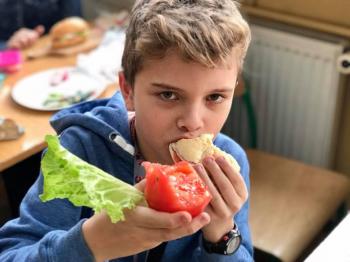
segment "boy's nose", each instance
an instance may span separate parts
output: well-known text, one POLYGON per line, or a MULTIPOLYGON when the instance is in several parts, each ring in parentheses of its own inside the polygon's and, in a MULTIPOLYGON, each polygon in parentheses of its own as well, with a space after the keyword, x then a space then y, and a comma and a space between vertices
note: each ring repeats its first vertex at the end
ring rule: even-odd
POLYGON ((194 132, 200 130, 203 126, 203 112, 200 107, 198 107, 192 106, 192 107, 185 110, 183 112, 177 121, 177 125, 179 129, 184 132, 194 132))

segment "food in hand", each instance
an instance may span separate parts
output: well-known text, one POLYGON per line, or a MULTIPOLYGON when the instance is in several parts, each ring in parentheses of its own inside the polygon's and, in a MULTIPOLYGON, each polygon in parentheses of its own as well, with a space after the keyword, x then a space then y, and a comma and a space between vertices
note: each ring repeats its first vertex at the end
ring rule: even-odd
POLYGON ((51 40, 52 44, 52 48, 55 49, 64 48, 77 45, 83 43, 87 40, 89 32, 89 26, 87 22, 83 19, 79 17, 68 17, 58 22, 51 28, 50 33, 51 40))
POLYGON ((212 197, 207 188, 207 187, 189 163, 184 160, 173 165, 163 165, 156 163, 145 162, 142 164, 145 168, 146 172, 146 184, 144 193, 147 202, 150 207, 159 211, 172 212, 183 211, 187 211, 194 217, 201 213, 209 203, 212 197))
POLYGON ((211 134, 203 134, 197 138, 189 139, 182 139, 169 145, 169 150, 172 158, 174 162, 178 162, 183 160, 188 161, 192 163, 201 163, 205 157, 210 156, 219 157, 217 156, 222 156, 232 165, 234 169, 238 172, 240 171, 240 167, 236 160, 229 154, 223 151, 214 145, 212 141, 214 136, 211 134))
POLYGON ((136 205, 144 201, 144 197, 143 193, 131 185, 124 182, 96 167, 84 161, 71 153, 59 144, 59 140, 57 136, 48 135, 45 140, 48 144, 48 148, 41 162, 41 166, 44 179, 43 192, 39 197, 44 202, 57 198, 63 199, 67 199, 73 204, 77 206, 84 206, 92 208, 97 213, 105 210, 112 222, 116 222, 120 220, 124 220, 124 209, 131 209, 136 207, 136 205))
POLYGON ((131 185, 128 184, 77 157, 61 146, 57 136, 48 135, 45 140, 48 144, 48 148, 41 162, 41 166, 44 179, 43 192, 40 196, 40 199, 45 202, 56 198, 63 199, 67 199, 76 206, 84 206, 92 208, 97 213, 105 210, 113 222, 125 219, 124 214, 124 209, 131 209, 142 203, 146 200, 149 206, 155 210, 167 212, 187 211, 194 217, 201 213, 209 203, 212 197, 206 186, 189 162, 181 161, 172 165, 163 165, 156 163, 145 162, 142 164, 145 168, 146 172, 146 184, 144 194, 131 185))

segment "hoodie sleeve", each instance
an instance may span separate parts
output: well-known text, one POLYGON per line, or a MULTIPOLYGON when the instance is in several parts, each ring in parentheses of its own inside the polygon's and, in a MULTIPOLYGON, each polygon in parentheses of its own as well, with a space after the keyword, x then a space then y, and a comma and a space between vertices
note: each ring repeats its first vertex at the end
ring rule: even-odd
MULTIPOLYGON (((232 255, 227 256, 218 254, 211 254, 207 253, 204 249, 201 240, 200 243, 200 251, 195 260, 193 261, 203 261, 208 262, 212 261, 219 262, 248 262, 253 261, 253 249, 248 221, 249 215, 249 197, 248 199, 239 212, 235 215, 234 220, 241 234, 242 238, 242 242, 238 250, 232 255)), ((216 146, 218 146, 227 152, 232 154, 235 158, 239 164, 241 168, 241 174, 243 177, 250 194, 249 168, 248 160, 246 154, 240 146, 234 142, 232 145, 232 139, 231 142, 226 140, 224 145, 220 147, 220 143, 216 146)))
MULTIPOLYGON (((20 204, 20 214, 19 218, 7 222, 0 230, 0 261, 14 261, 18 262, 25 261, 61 261, 95 261, 83 237, 81 225, 85 221, 80 219, 81 213, 81 208, 73 206, 69 201, 62 199, 57 199, 44 203, 38 198, 43 189, 43 177, 41 173, 20 204)), ((66 132, 61 137, 61 142, 68 150, 84 159, 84 150, 74 133, 66 132)))

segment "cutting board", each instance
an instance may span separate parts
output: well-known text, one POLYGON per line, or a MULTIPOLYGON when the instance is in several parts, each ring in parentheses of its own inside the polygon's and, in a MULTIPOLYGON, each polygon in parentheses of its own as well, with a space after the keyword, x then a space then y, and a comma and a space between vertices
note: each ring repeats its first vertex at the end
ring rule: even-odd
POLYGON ((103 34, 98 30, 91 30, 89 35, 86 41, 80 44, 74 46, 63 48, 53 49, 51 43, 51 39, 49 35, 46 35, 42 37, 31 47, 22 51, 25 59, 33 59, 41 57, 50 55, 65 56, 70 56, 89 51, 97 47, 100 43, 102 39, 103 34))

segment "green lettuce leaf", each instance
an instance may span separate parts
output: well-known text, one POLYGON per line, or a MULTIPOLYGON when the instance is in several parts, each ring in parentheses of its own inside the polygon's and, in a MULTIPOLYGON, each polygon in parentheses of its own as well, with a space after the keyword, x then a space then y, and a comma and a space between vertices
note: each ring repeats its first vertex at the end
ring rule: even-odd
POLYGON ((123 208, 133 209, 139 203, 144 200, 144 196, 142 192, 138 190, 134 187, 110 175, 98 168, 84 161, 71 153, 59 144, 59 140, 57 136, 47 135, 45 139, 48 144, 48 149, 41 162, 41 166, 44 179, 43 193, 39 197, 44 202, 57 198, 61 199, 66 198, 72 203, 77 206, 84 206, 92 208, 97 213, 105 210, 113 223, 124 219, 123 208))

